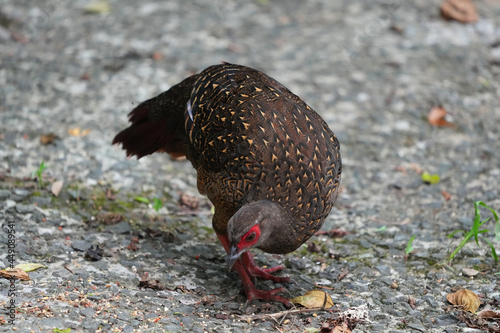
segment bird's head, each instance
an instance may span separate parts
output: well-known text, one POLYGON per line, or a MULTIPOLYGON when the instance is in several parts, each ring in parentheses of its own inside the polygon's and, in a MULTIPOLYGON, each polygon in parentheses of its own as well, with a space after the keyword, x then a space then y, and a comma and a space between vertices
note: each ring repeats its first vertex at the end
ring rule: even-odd
POLYGON ((230 247, 228 255, 228 269, 230 269, 243 253, 251 248, 259 248, 267 252, 273 252, 272 249, 279 247, 279 244, 273 244, 281 239, 276 233, 277 227, 286 218, 283 209, 277 204, 267 200, 263 200, 243 205, 232 217, 227 224, 228 238, 230 243, 230 247))

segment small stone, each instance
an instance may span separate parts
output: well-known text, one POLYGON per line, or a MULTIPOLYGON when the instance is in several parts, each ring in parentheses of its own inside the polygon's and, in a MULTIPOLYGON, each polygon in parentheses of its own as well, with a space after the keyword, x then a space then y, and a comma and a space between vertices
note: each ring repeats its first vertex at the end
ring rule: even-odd
POLYGON ((470 258, 472 259, 468 260, 467 265, 470 266, 478 266, 482 264, 482 261, 478 258, 470 258))
POLYGON ((10 198, 11 194, 9 190, 0 189, 0 200, 4 200, 10 198))
POLYGON ((462 272, 465 276, 472 277, 477 276, 475 275, 479 274, 479 271, 478 271, 474 269, 468 268, 464 268, 463 267, 462 272))
POLYGON ((303 270, 307 268, 305 261, 301 259, 297 258, 293 258, 289 260, 290 266, 295 269, 299 270, 303 270))
POLYGON ((91 244, 88 242, 80 240, 76 240, 71 243, 71 247, 75 250, 77 251, 84 252, 88 250, 91 244))
POLYGON ((409 323, 408 326, 409 327, 417 331, 422 332, 427 332, 427 329, 423 326, 416 323, 409 323))
POLYGON ((96 311, 93 308, 89 307, 85 307, 81 309, 80 310, 80 314, 85 317, 90 318, 94 316, 96 311))
POLYGON ((393 289, 397 289, 399 286, 394 280, 390 285, 391 288, 393 289))
POLYGON ((129 222, 125 221, 123 221, 113 225, 109 226, 106 230, 111 233, 114 234, 128 234, 131 232, 131 228, 129 222))
POLYGON ((31 197, 30 200, 33 203, 41 207, 48 206, 52 203, 52 198, 48 197, 44 197, 36 196, 35 197, 31 197))
POLYGON ((123 332, 126 333, 132 333, 134 331, 134 327, 132 325, 128 324, 123 327, 123 332))
POLYGON ((34 206, 30 204, 31 205, 21 204, 16 204, 16 211, 20 214, 25 214, 30 213, 35 210, 35 208, 34 206))
POLYGON ((23 198, 29 195, 31 193, 28 190, 24 189, 17 188, 13 190, 13 193, 18 196, 23 198))
POLYGON ((389 267, 385 265, 377 265, 379 266, 375 266, 375 270, 376 268, 381 274, 385 276, 389 276, 391 272, 390 267, 389 267))

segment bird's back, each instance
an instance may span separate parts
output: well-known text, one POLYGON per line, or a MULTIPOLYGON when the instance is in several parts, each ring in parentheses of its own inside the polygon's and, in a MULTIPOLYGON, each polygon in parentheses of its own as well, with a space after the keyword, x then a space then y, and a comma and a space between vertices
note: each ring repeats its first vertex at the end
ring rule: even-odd
POLYGON ((338 141, 323 119, 299 98, 278 82, 259 71, 239 65, 223 64, 210 67, 199 74, 186 107, 185 124, 190 143, 187 156, 198 171, 198 187, 201 193, 205 193, 215 206, 214 230, 225 235, 228 219, 246 203, 266 199, 280 204, 291 216, 284 229, 292 240, 281 249, 272 249, 277 253, 289 252, 300 245, 319 229, 332 207, 340 181, 341 163, 338 141))

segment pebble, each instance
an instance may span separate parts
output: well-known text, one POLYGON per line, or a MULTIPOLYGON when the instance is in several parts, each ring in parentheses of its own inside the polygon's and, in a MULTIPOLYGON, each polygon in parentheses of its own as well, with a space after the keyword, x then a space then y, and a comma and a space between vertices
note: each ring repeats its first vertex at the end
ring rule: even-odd
POLYGON ((8 190, 0 189, 0 200, 5 200, 10 198, 11 194, 12 193, 8 190))
POLYGON ((131 228, 129 222, 125 221, 123 221, 114 225, 108 226, 106 229, 107 232, 114 234, 128 234, 131 232, 131 228))
POLYGON ((71 246, 74 250, 82 252, 86 252, 90 247, 92 244, 86 241, 78 240, 74 240, 71 244, 71 246))
POLYGON ((29 204, 23 204, 17 203, 15 209, 16 207, 16 211, 20 214, 27 214, 32 212, 36 209, 35 208, 33 205, 29 204))

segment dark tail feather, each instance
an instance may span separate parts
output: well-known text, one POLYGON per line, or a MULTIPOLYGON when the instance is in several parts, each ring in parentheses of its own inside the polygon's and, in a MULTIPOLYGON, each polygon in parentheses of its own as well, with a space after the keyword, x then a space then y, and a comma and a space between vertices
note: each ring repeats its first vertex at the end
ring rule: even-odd
POLYGON ((113 140, 113 144, 122 144, 122 148, 126 150, 127 156, 137 156, 138 159, 146 155, 152 154, 156 152, 164 152, 169 153, 172 157, 177 158, 185 156, 184 145, 187 139, 187 137, 184 127, 184 112, 188 101, 190 97, 192 88, 198 75, 193 75, 165 92, 153 98, 142 103, 133 110, 129 115, 129 120, 132 124, 131 126, 117 134, 113 140))

